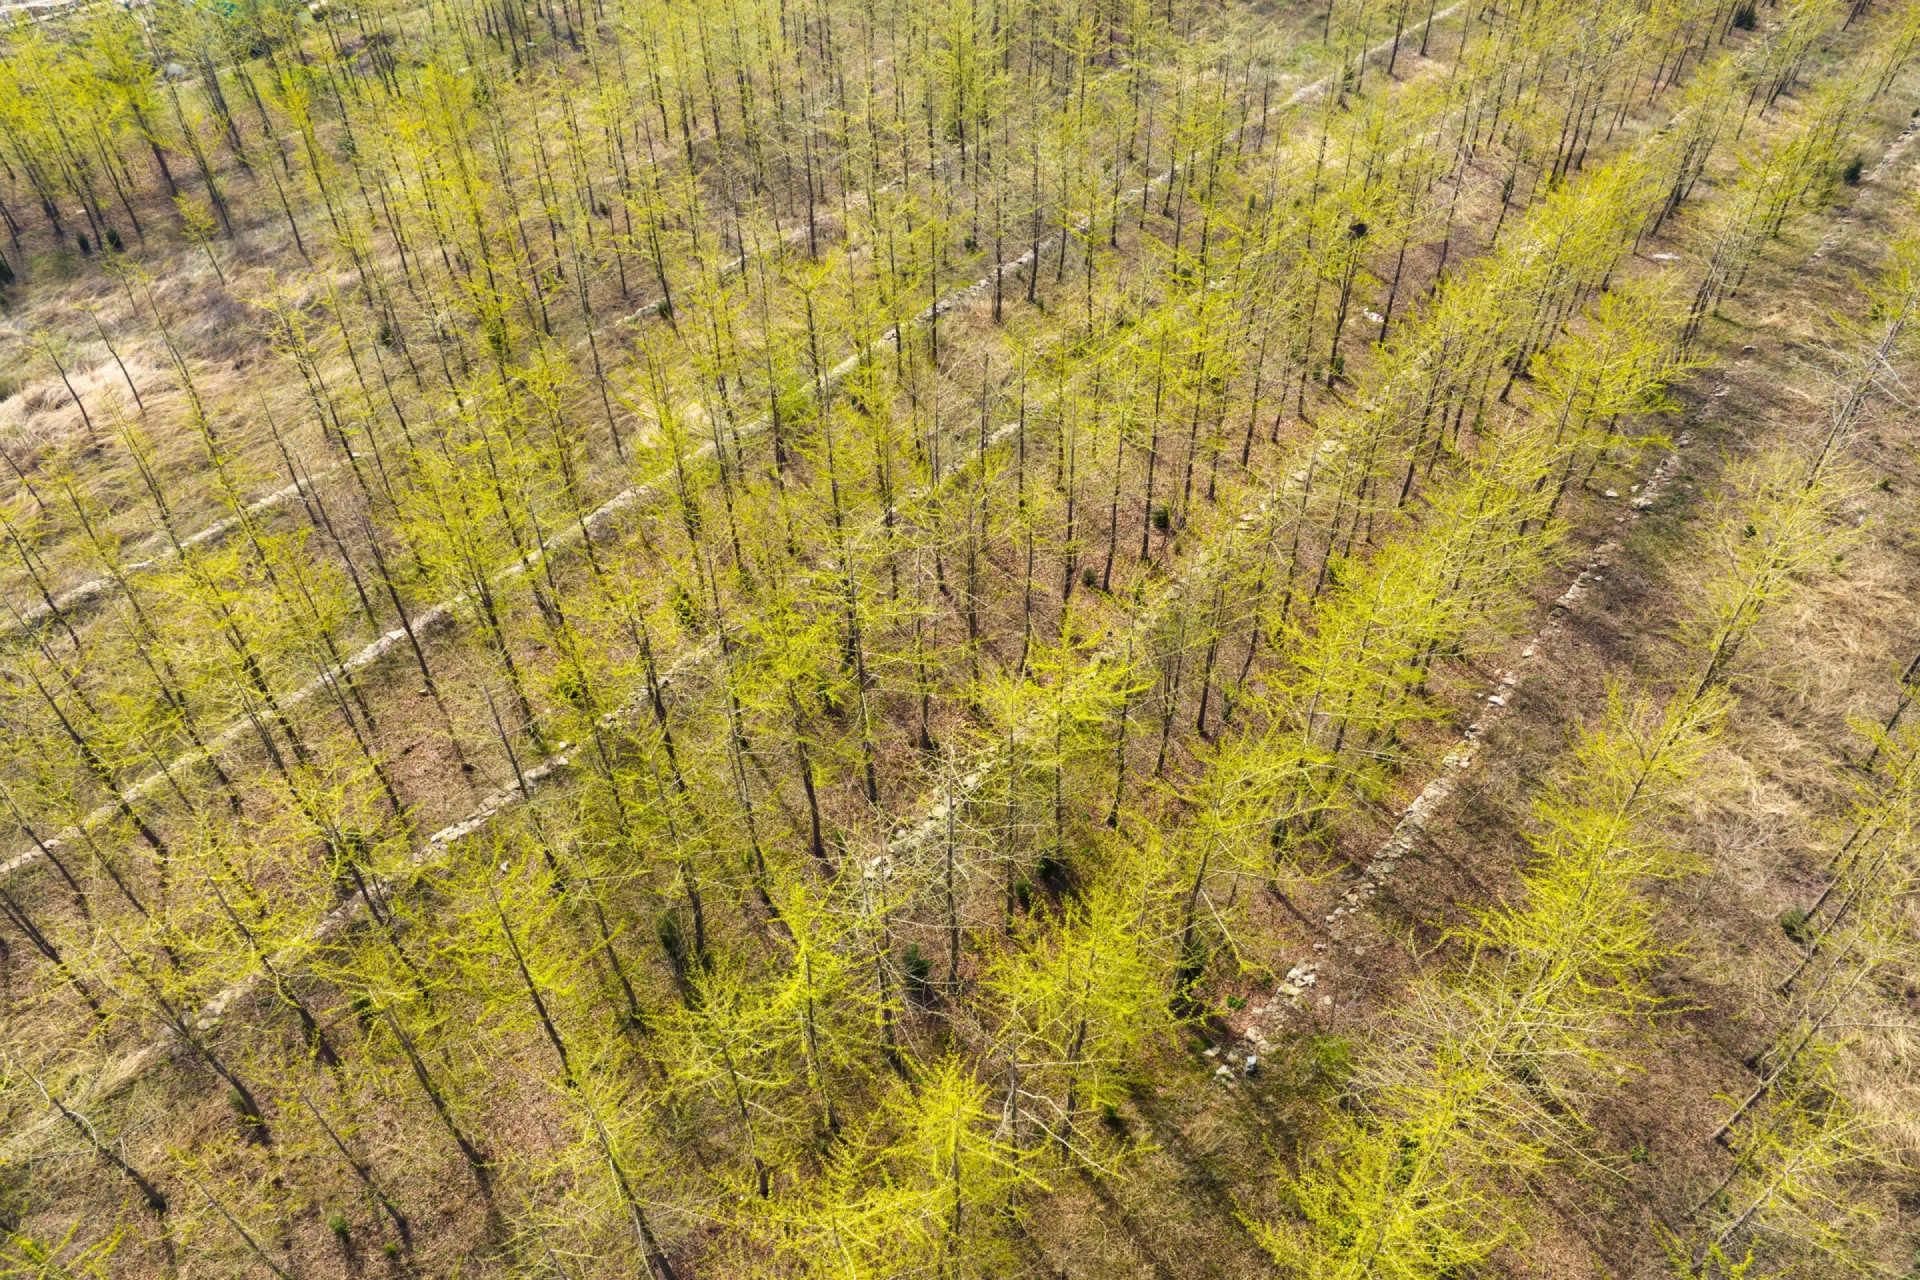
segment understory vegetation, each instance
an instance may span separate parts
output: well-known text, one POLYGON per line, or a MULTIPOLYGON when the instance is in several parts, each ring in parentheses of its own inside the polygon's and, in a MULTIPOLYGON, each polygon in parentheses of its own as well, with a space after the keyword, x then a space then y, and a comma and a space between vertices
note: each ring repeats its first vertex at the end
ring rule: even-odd
POLYGON ((1920 1276, 1920 829, 1919 482, 1907 388, 1920 360, 1917 0, 719 0, 36 1, 0 11, 0 1276, 1001 1277, 1920 1276))

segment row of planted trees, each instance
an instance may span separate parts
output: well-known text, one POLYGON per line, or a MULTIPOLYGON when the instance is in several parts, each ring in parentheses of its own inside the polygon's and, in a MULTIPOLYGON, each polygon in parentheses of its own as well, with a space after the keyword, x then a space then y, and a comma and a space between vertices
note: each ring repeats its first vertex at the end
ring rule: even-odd
MULTIPOLYGON (((1683 314, 1652 288, 1618 285, 1561 342, 1559 334, 1707 161, 1698 123, 1745 93, 1759 54, 1696 81, 1673 129, 1559 188, 1420 310, 1339 411, 1277 447, 1278 401, 1343 370, 1314 354, 1347 312, 1361 259, 1336 260, 1307 315, 1261 312, 1258 343, 1230 340, 1243 318, 1214 296, 1264 297, 1323 244, 1371 240, 1369 213, 1417 204, 1451 228, 1471 141, 1451 178, 1420 161, 1433 137, 1493 136, 1467 73, 1395 85, 1296 146, 1221 124, 1208 159, 1135 196, 1168 269, 1116 294, 1087 235, 1083 291, 1067 289, 1062 238, 1052 315, 1010 341, 938 330, 888 339, 889 309, 862 303, 855 252, 829 249, 761 291, 797 312, 798 393, 757 421, 727 407, 724 375, 690 398, 668 355, 699 313, 683 301, 639 344, 632 445, 643 466, 616 522, 575 492, 570 407, 511 341, 462 390, 510 406, 503 420, 396 416, 336 447, 353 485, 342 502, 305 483, 306 533, 256 529, 204 556, 181 543, 169 587, 219 622, 199 642, 253 746, 223 801, 171 765, 95 830, 75 818, 117 771, 67 704, 101 699, 43 630, 37 701, 66 723, 69 837, 40 851, 88 914, 127 865, 118 841, 145 840, 150 866, 125 877, 109 925, 48 940, 53 1015, 98 1004, 110 1039, 157 1020, 227 1086, 260 1159, 319 1158, 366 1190, 404 1249, 412 1227, 370 1135, 436 1125, 520 1266, 569 1269, 619 1231, 663 1274, 715 1180, 754 1204, 746 1248, 844 1259, 851 1273, 988 1268, 1007 1231, 1000 1208, 1052 1150, 1105 1159, 1086 1117, 1115 1096, 1116 1072, 1198 981, 1225 918, 1219 887, 1289 851, 1276 817, 1305 828, 1390 768, 1397 726, 1432 713, 1423 684, 1552 552, 1556 502, 1672 373, 1683 314), (479 760, 523 795, 562 771, 580 783, 462 840, 422 841, 425 783, 403 774, 377 725, 408 714, 378 670, 343 662, 333 615, 399 623, 388 642, 444 718, 445 772, 479 760), (285 1043, 198 1026, 199 1001, 244 976, 299 1028, 285 1043), (1195 825, 1156 841, 1138 815, 1171 804, 1195 825), (336 553, 328 593, 307 587, 323 540, 336 553), (313 922, 345 897, 355 927, 315 934, 313 922), (242 598, 209 567, 224 557, 259 587, 242 598), (299 706, 286 694, 288 654, 305 659, 299 706), (1251 345, 1283 365, 1226 363, 1251 345), (1360 193, 1326 176, 1338 154, 1360 193), (1083 552, 1076 518, 1107 536, 1083 552)), ((300 1219, 300 1185, 265 1196, 242 1151, 180 1164, 209 1217, 159 1195, 183 1240, 209 1228, 277 1268, 259 1222, 300 1219)), ((336 366, 286 307, 284 347, 309 389, 336 366)), ((1800 171, 1804 191, 1844 149, 1846 121, 1800 171)), ((33 1071, 63 1121, 69 1086, 33 1071)))
MULTIPOLYGON (((1326 1137, 1285 1192, 1291 1213, 1263 1229, 1275 1258, 1307 1275, 1431 1275, 1480 1264, 1527 1229, 1518 1189, 1551 1163, 1612 1158, 1596 1149, 1590 1118, 1620 1073, 1642 1069, 1643 1029, 1666 1015, 1654 972, 1677 957, 1655 886, 1705 870, 1671 831, 1708 784, 1718 730, 1738 697, 1728 686, 1781 602, 1832 565, 1853 531, 1845 516, 1856 483, 1849 450, 1911 345, 1913 249, 1910 232, 1897 244, 1831 392, 1831 416, 1746 460, 1725 478, 1725 492, 1697 540, 1708 572, 1680 626, 1677 662, 1664 690, 1616 687, 1600 723, 1583 731, 1561 774, 1535 801, 1533 851, 1513 899, 1459 930, 1460 969, 1421 983, 1358 1062, 1345 1108, 1330 1112, 1326 1137)), ((1857 921, 1835 910, 1831 940, 1805 931, 1806 961, 1781 984, 1780 1040, 1761 1057, 1759 1081, 1710 1140, 1741 1130, 1730 1170, 1666 1239, 1677 1274, 1729 1276, 1806 1257, 1846 1270, 1873 1265, 1847 1179, 1868 1172, 1903 1140, 1860 1117, 1831 1072, 1845 1038, 1826 1030, 1877 969, 1906 953, 1896 906, 1902 808, 1908 751, 1896 741, 1831 865, 1831 885, 1796 923, 1819 915, 1837 894, 1862 907, 1857 921)), ((1769 164, 1750 168, 1747 183, 1768 181, 1769 164)))

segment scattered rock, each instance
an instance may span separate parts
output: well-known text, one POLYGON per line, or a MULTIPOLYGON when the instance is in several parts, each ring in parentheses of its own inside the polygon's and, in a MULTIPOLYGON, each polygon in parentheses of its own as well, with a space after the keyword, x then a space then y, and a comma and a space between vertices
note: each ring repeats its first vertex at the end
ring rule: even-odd
POLYGON ((1255 1075, 1257 1071, 1259 1063, 1258 1057, 1254 1055, 1249 1055, 1245 1060, 1243 1071, 1246 1076, 1251 1077, 1255 1075))

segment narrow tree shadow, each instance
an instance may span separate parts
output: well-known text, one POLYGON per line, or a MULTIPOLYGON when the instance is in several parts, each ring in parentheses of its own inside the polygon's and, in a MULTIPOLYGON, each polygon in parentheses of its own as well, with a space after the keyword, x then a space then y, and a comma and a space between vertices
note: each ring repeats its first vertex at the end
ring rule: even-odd
POLYGON ((1074 1168, 1077 1176, 1099 1202, 1108 1221, 1119 1225, 1139 1252, 1153 1267, 1157 1280, 1179 1280, 1179 1274, 1153 1246, 1150 1233, 1143 1231, 1131 1212, 1117 1200, 1098 1174, 1076 1164, 1074 1168))
POLYGON ((1188 1184, 1202 1195, 1212 1208, 1215 1221, 1230 1223, 1251 1249, 1262 1259, 1268 1257, 1241 1219, 1240 1206, 1216 1170, 1219 1162, 1208 1158, 1195 1149, 1187 1134, 1160 1106, 1157 1096, 1136 1087, 1131 1100, 1153 1134, 1158 1147, 1179 1163, 1188 1184))

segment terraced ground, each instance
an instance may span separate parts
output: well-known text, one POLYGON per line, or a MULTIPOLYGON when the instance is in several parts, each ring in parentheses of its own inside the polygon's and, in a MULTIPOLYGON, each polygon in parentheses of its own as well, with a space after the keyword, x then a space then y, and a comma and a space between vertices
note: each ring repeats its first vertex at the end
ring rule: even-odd
POLYGON ((0 650, 0 1275, 1622 1276, 1901 1275, 1918 1267, 1914 1054, 1915 516, 1906 384, 1915 353, 1920 6, 1871 0, 1382 3, 598 4, 204 6, 174 1, 0 15, 0 650))

